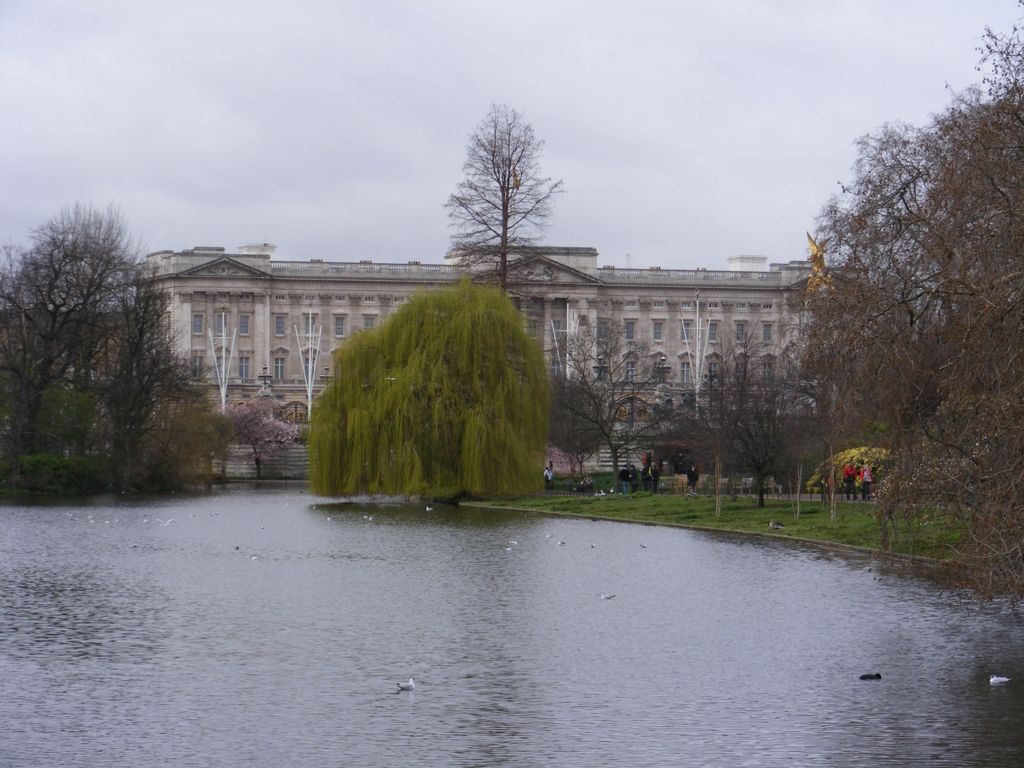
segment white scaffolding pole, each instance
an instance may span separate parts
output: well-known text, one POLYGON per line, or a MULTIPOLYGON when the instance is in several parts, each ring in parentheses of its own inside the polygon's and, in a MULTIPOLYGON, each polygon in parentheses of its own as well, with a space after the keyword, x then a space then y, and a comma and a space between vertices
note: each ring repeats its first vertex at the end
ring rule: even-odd
POLYGON ((220 406, 222 415, 226 410, 226 400, 229 374, 235 352, 237 337, 237 327, 232 333, 230 347, 227 340, 227 313, 223 313, 223 320, 220 324, 220 335, 219 344, 212 329, 208 329, 209 338, 213 355, 215 373, 220 393, 220 406))
POLYGON ((566 310, 566 334, 565 353, 566 357, 565 368, 565 378, 570 380, 573 367, 573 360, 580 323, 579 310, 571 307, 567 301, 566 310))
POLYGON ((316 379, 316 374, 320 353, 320 347, 323 325, 318 325, 314 334, 313 317, 313 310, 310 306, 307 316, 305 339, 305 344, 297 326, 294 327, 298 347, 303 358, 303 364, 302 368, 307 397, 307 420, 311 417, 313 397, 313 391, 316 379))
POLYGON ((555 358, 560 368, 562 364, 561 359, 560 346, 558 340, 559 331, 558 331, 555 326, 553 318, 550 322, 552 337, 555 349, 555 358))
POLYGON ((691 346, 688 332, 683 334, 686 354, 689 361, 695 396, 699 395, 701 384, 703 380, 704 365, 707 353, 707 346, 710 334, 710 315, 707 320, 707 327, 702 330, 702 323, 700 305, 700 292, 698 288, 696 296, 694 316, 696 329, 693 349, 691 346))

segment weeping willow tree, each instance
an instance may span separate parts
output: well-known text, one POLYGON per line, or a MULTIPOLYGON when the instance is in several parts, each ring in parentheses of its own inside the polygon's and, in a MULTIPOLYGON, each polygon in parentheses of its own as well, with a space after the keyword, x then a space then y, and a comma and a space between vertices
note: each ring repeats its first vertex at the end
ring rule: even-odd
POLYGON ((540 484, 547 433, 549 389, 542 351, 522 327, 522 318, 502 292, 464 282, 456 288, 417 295, 377 330, 359 333, 335 353, 336 375, 316 402, 309 433, 311 486, 317 494, 334 495, 364 492, 451 498, 467 495, 507 495, 534 490, 540 484))

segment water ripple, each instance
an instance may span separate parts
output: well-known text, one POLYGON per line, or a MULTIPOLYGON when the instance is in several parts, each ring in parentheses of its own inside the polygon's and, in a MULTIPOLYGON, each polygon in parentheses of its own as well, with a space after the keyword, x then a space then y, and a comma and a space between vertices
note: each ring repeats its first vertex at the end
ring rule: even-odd
POLYGON ((626 525, 441 508, 427 515, 417 507, 311 506, 315 499, 295 492, 246 492, 163 500, 114 500, 107 506, 0 506, 0 764, 7 766, 388 766, 408 761, 441 766, 868 766, 1016 766, 1024 755, 1024 687, 988 685, 992 670, 1024 680, 1020 615, 999 605, 979 605, 863 557, 846 558, 769 542, 626 525), (414 676, 416 691, 395 694, 395 683, 414 676), (881 681, 859 681, 864 671, 881 671, 881 681))

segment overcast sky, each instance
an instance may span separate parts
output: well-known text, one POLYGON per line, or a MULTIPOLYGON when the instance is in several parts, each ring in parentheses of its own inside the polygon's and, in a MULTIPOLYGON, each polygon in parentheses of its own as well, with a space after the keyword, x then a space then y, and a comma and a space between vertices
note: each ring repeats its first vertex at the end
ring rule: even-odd
POLYGON ((495 102, 517 108, 545 142, 541 167, 566 185, 543 241, 551 245, 596 247, 603 265, 725 268, 728 255, 761 254, 780 262, 807 256, 805 236, 822 205, 851 174, 855 139, 890 121, 923 124, 949 103, 949 92, 979 81, 977 47, 986 25, 1004 32, 1023 14, 1015 0, 726 0, 698 2, 520 0, 516 2, 379 0, 197 0, 0 0, 0 240, 23 242, 29 230, 73 202, 119 206, 144 251, 271 241, 280 258, 439 262, 451 236, 443 204, 461 177, 467 137, 495 102))

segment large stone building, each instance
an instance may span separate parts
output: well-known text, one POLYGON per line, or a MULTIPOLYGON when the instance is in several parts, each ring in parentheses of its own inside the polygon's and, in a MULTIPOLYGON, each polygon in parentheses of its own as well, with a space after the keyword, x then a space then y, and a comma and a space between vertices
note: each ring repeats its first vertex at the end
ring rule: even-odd
MULTIPOLYGON (((377 326, 415 293, 452 285, 467 274, 451 263, 395 263, 274 260, 274 245, 245 245, 230 253, 220 247, 198 247, 181 252, 161 251, 148 255, 147 264, 156 280, 171 296, 172 321, 181 354, 191 359, 196 372, 209 377, 225 402, 241 402, 266 385, 297 419, 305 418, 307 406, 331 374, 331 353, 351 335, 377 326)), ((729 340, 753 335, 757 341, 781 346, 792 331, 786 303, 793 291, 800 290, 810 270, 807 260, 768 265, 764 256, 730 257, 728 270, 627 269, 598 265, 598 253, 592 248, 537 248, 522 254, 510 267, 508 290, 525 317, 528 329, 542 344, 554 373, 564 365, 566 340, 582 326, 598 327, 601 322, 610 323, 657 355, 667 386, 684 392, 695 385, 694 341, 699 326, 710 361, 729 340)))

